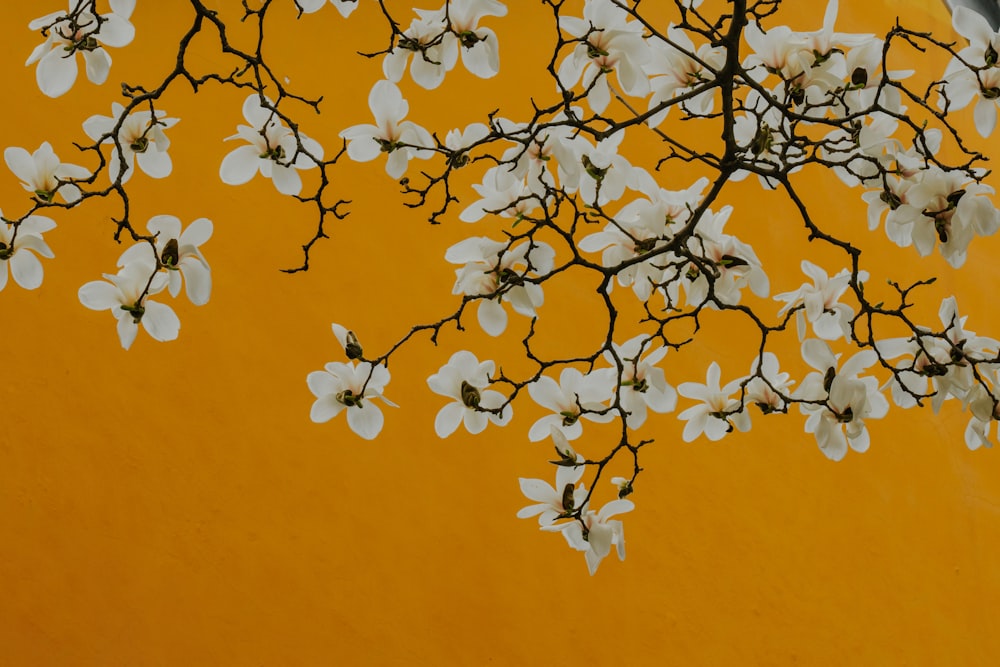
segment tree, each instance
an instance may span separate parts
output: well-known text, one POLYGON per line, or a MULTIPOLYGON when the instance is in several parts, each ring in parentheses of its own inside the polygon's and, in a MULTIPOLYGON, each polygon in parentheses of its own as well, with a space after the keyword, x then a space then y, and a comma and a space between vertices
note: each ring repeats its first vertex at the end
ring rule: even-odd
MULTIPOLYGON (((798 410, 823 453, 834 461, 870 446, 866 422, 886 416, 892 402, 903 409, 956 398, 971 414, 964 440, 971 449, 989 443, 990 424, 996 421, 1000 343, 967 330, 953 295, 939 302, 939 324, 912 316, 935 276, 907 282, 865 262, 862 247, 831 212, 812 210, 798 180, 803 173, 830 172, 867 202, 869 228, 883 227, 890 242, 924 257, 937 251, 953 269, 965 264, 973 237, 993 235, 1000 223, 981 154, 954 120, 970 104, 977 132, 987 138, 996 125, 1000 38, 978 14, 957 9, 954 27, 969 43, 957 46, 896 24, 882 38, 834 32, 838 3, 830 0, 821 29, 804 33, 779 25, 781 2, 764 0, 709 4, 681 0, 659 10, 613 0, 592 0, 579 7, 545 1, 552 18, 551 91, 531 99, 531 114, 508 119, 502 107, 459 128, 422 127, 411 120, 403 89, 438 89, 459 64, 478 78, 491 78, 501 66, 497 34, 483 25, 508 19, 506 6, 494 0, 451 0, 438 10, 420 10, 411 22, 381 1, 369 4, 384 15, 389 44, 366 55, 381 60, 386 79, 374 82, 367 99, 375 121, 340 128, 336 150, 306 134, 302 112, 323 111, 323 101, 294 89, 268 58, 266 20, 281 2, 248 3, 232 18, 193 0, 191 29, 179 43, 174 69, 149 81, 124 84, 110 115, 85 118, 80 158, 63 164, 51 146, 6 148, 5 161, 31 195, 26 209, 5 217, 0 255, 18 285, 32 290, 42 283, 41 257, 51 256, 43 236, 56 226, 51 216, 102 198, 120 203, 113 238, 135 243, 118 260, 119 271, 81 286, 78 299, 90 309, 112 311, 123 348, 131 347, 141 327, 158 342, 177 338, 181 321, 165 300, 184 292, 195 306, 208 303, 213 280, 202 246, 212 237, 212 221, 157 215, 144 224, 131 218, 133 171, 158 179, 171 175, 169 129, 176 123, 160 106, 181 87, 203 94, 216 85, 246 90, 235 148, 219 154, 219 179, 228 186, 269 178, 278 192, 306 206, 317 225, 292 273, 309 270, 313 250, 350 211, 349 194, 337 191, 337 172, 349 163, 382 160, 410 206, 424 209, 431 223, 474 222, 491 230, 448 247, 444 259, 455 267, 455 309, 443 317, 416 324, 385 348, 372 351, 366 334, 339 322, 332 326, 345 358, 308 375, 313 421, 325 423, 344 411, 349 428, 367 440, 380 434, 392 356, 426 332, 431 341, 473 320, 490 336, 515 336, 524 360, 485 360, 463 348, 426 381, 431 391, 448 399, 435 417, 435 431, 446 438, 463 425, 471 434, 513 422, 513 406, 528 397, 551 412, 531 425, 527 439, 555 445, 556 484, 523 477, 520 489, 534 503, 520 511, 585 554, 591 574, 614 546, 624 558, 623 513, 632 510, 642 451, 654 438, 644 428, 650 413, 679 413, 683 440, 720 440, 762 418, 798 410), (753 231, 736 237, 725 226, 741 214, 726 195, 751 175, 764 195, 781 192, 797 213, 785 232, 808 236, 824 259, 800 261, 808 281, 772 297, 768 264, 758 259, 753 231), (544 305, 546 291, 568 279, 596 293, 605 319, 594 346, 584 352, 543 351, 544 305), (748 327, 746 375, 705 358, 706 382, 672 376, 664 363, 730 317, 748 327), (946 52, 951 64, 927 82, 889 65, 899 49, 946 52), (191 44, 206 33, 235 64, 232 70, 205 70, 192 64, 191 44), (788 347, 795 330, 808 372, 791 374, 788 347), (575 452, 586 423, 607 424, 601 436, 575 452), (634 142, 657 142, 652 158, 634 142), (231 37, 237 28, 254 32, 248 40, 231 37), (516 334, 510 312, 526 319, 516 334)), ((46 39, 30 57, 42 93, 58 98, 71 92, 82 55, 89 79, 103 83, 110 69, 108 50, 132 41, 132 1, 72 0, 69 7, 31 23, 46 39)), ((302 20, 348 20, 362 1, 332 0, 340 18, 322 3, 298 1, 302 20)))

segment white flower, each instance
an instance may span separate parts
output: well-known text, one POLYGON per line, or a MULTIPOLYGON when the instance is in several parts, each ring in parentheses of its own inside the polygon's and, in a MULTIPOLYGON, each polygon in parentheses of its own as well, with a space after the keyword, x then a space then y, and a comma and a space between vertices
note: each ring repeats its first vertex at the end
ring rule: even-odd
POLYGON ((751 378, 745 388, 744 405, 755 404, 765 415, 777 411, 785 411, 786 407, 785 401, 780 394, 788 394, 788 389, 794 382, 788 373, 779 372, 779 363, 777 357, 771 352, 764 352, 762 356, 754 359, 751 370, 751 378))
POLYGON ((568 517, 575 510, 581 508, 588 494, 584 484, 577 484, 585 471, 584 458, 574 451, 560 430, 552 426, 550 433, 560 458, 557 464, 555 487, 542 480, 519 478, 521 492, 529 499, 539 503, 524 507, 516 513, 518 518, 529 518, 537 515, 539 524, 543 526, 550 525, 559 519, 568 517))
POLYGON ((514 179, 505 166, 495 166, 484 172, 482 184, 472 184, 472 187, 481 198, 471 204, 462 211, 459 217, 464 222, 477 222, 488 214, 497 214, 503 217, 512 217, 518 220, 529 215, 539 206, 540 200, 539 196, 532 192, 522 179, 514 179))
POLYGON ((544 298, 541 286, 526 280, 529 276, 548 273, 553 268, 555 252, 549 245, 541 242, 525 241, 512 247, 508 243, 495 241, 486 237, 473 237, 452 246, 445 253, 446 262, 464 265, 456 271, 456 282, 451 293, 482 297, 477 313, 480 326, 491 336, 498 336, 505 330, 507 323, 507 314, 501 303, 509 302, 517 313, 530 317, 535 317, 535 309, 542 305, 544 298))
POLYGON ((69 0, 69 12, 55 12, 29 22, 30 30, 42 30, 46 40, 34 49, 24 65, 29 66, 37 61, 36 78, 40 90, 49 97, 57 97, 67 92, 74 84, 78 71, 76 53, 83 53, 88 79, 95 84, 103 84, 109 73, 111 58, 103 46, 121 47, 130 43, 134 38, 135 30, 129 20, 135 6, 135 0, 109 0, 111 13, 97 16, 86 8, 94 6, 87 0, 69 0))
MULTIPOLYGON (((204 218, 195 219, 182 233, 182 223, 177 217, 169 215, 156 215, 146 223, 150 234, 156 236, 155 245, 156 258, 166 270, 169 293, 175 298, 180 291, 183 276, 187 296, 194 305, 204 305, 210 298, 212 283, 210 268, 199 247, 212 236, 213 226, 211 220, 204 218)), ((117 264, 121 267, 140 259, 150 264, 155 264, 154 258, 150 256, 154 249, 148 242, 139 242, 123 252, 117 264)))
MULTIPOLYGON (((761 170, 757 175, 761 187, 769 190, 777 187, 777 181, 767 173, 785 170, 789 173, 797 172, 802 166, 793 166, 801 162, 805 154, 782 109, 775 105, 770 96, 764 96, 754 90, 748 94, 744 103, 745 113, 736 116, 733 133, 742 153, 742 158, 761 170)), ((734 173, 730 180, 741 181, 751 172, 741 169, 734 173)), ((779 101, 785 97, 780 84, 772 94, 779 101)))
MULTIPOLYGON (((578 189, 581 197, 586 204, 601 206, 621 198, 626 188, 635 184, 634 169, 625 157, 618 153, 618 148, 626 133, 622 130, 597 142, 594 147, 584 140, 580 140, 581 153, 580 158, 583 169, 579 171, 578 189)), ((574 184, 566 182, 562 184, 569 190, 575 189, 574 184)))
MULTIPOLYGON (((834 340, 842 337, 850 339, 850 324, 855 312, 849 305, 839 303, 840 296, 848 289, 852 273, 844 268, 832 278, 820 267, 804 259, 801 263, 801 270, 813 280, 813 285, 803 284, 795 291, 775 295, 774 300, 786 302, 778 312, 779 317, 792 308, 802 306, 796 313, 798 335, 800 342, 805 336, 805 320, 810 322, 816 335, 826 340, 834 340)), ((859 272, 859 282, 867 279, 867 272, 859 272)))
POLYGON ((621 405, 628 413, 627 424, 629 428, 636 429, 644 423, 647 417, 647 408, 659 413, 666 413, 675 410, 677 399, 677 391, 666 381, 663 369, 655 366, 667 353, 667 347, 661 347, 651 350, 648 346, 651 339, 640 334, 620 345, 612 343, 613 353, 607 350, 603 355, 606 361, 617 367, 616 358, 623 366, 619 380, 619 396, 621 405))
POLYGON ((570 89, 582 80, 583 89, 589 90, 588 102, 595 113, 602 114, 610 102, 610 91, 606 76, 614 70, 625 94, 643 98, 649 91, 649 81, 641 66, 650 59, 649 49, 643 36, 644 29, 640 21, 629 21, 629 14, 612 0, 586 0, 582 18, 560 15, 559 27, 577 41, 572 53, 564 59, 558 70, 558 81, 563 88, 570 89))
MULTIPOLYGON (((682 226, 690 217, 690 212, 695 209, 708 182, 708 178, 701 178, 685 191, 670 191, 660 188, 654 179, 644 170, 634 169, 635 185, 647 198, 633 201, 623 207, 603 231, 594 233, 579 240, 578 248, 586 252, 602 251, 602 266, 613 267, 643 255, 652 253, 670 241, 674 228, 682 226)), ((636 296, 643 301, 648 300, 655 286, 663 282, 663 267, 676 259, 674 253, 660 253, 643 262, 630 264, 616 273, 618 285, 631 285, 636 296)))
POLYGON ((392 178, 399 178, 405 173, 410 158, 426 159, 431 156, 429 151, 420 151, 417 147, 430 147, 435 144, 426 130, 412 122, 401 120, 407 115, 409 108, 398 87, 392 81, 382 80, 374 85, 369 95, 369 106, 375 118, 376 125, 365 124, 352 126, 340 132, 339 136, 348 141, 347 152, 351 159, 361 162, 373 161, 380 153, 387 153, 386 171, 392 178))
POLYGON ((127 264, 116 274, 103 274, 105 280, 86 283, 79 289, 78 296, 84 306, 93 310, 110 310, 117 321, 117 330, 123 349, 129 349, 137 336, 139 322, 153 339, 162 342, 176 339, 179 333, 180 322, 173 310, 168 306, 148 299, 166 288, 167 278, 164 274, 157 272, 153 264, 139 260, 127 264))
POLYGON ((917 327, 918 335, 914 337, 885 339, 876 342, 876 350, 885 358, 909 357, 896 363, 896 373, 889 383, 894 402, 901 407, 908 408, 916 405, 916 398, 932 394, 931 408, 936 413, 947 398, 955 397, 967 402, 967 396, 974 387, 975 379, 969 360, 980 361, 993 358, 1000 347, 999 341, 979 336, 964 327, 967 318, 958 315, 956 298, 952 296, 944 299, 939 307, 939 318, 942 324, 942 335, 934 335, 930 328, 917 327))
MULTIPOLYGON (((712 273, 711 281, 715 298, 722 303, 732 305, 740 302, 742 289, 747 285, 755 295, 766 297, 769 291, 769 280, 752 247, 733 236, 723 233, 723 229, 733 210, 728 204, 715 215, 710 209, 706 210, 696 226, 695 233, 687 242, 688 250, 694 255, 702 258, 712 273)), ((687 266, 684 274, 672 286, 675 290, 679 284, 684 285, 687 303, 697 306, 708 302, 710 280, 701 266, 691 261, 687 266)))
POLYGON ((612 420, 615 416, 604 403, 613 395, 617 369, 599 369, 585 375, 575 368, 565 367, 560 374, 559 383, 546 376, 542 376, 536 381, 528 385, 529 394, 535 402, 555 413, 538 419, 529 430, 529 440, 535 442, 543 439, 553 427, 561 425, 566 438, 572 440, 579 438, 582 433, 581 417, 595 422, 604 423, 612 420))
POLYGON ((721 368, 713 361, 707 371, 705 384, 690 382, 681 383, 676 390, 683 396, 700 401, 700 404, 690 407, 678 414, 678 419, 687 421, 682 436, 685 442, 691 442, 704 433, 710 441, 718 441, 735 428, 741 431, 747 431, 751 427, 749 414, 739 399, 731 396, 734 392, 738 392, 743 378, 735 379, 720 389, 721 368))
POLYGON ((443 22, 443 12, 415 9, 418 16, 402 34, 395 45, 383 59, 383 73, 389 81, 396 83, 400 81, 409 61, 411 76, 414 82, 428 90, 435 89, 442 83, 447 72, 454 68, 459 56, 458 51, 453 48, 447 48, 445 43, 446 27, 443 22))
MULTIPOLYGON (((548 195, 548 189, 555 186, 557 176, 560 183, 567 187, 578 188, 582 169, 581 157, 584 146, 589 147, 589 143, 575 133, 574 129, 567 121, 571 120, 564 111, 559 111, 548 122, 537 124, 516 123, 504 118, 498 118, 493 122, 503 135, 517 144, 505 151, 501 158, 503 165, 503 174, 508 174, 511 179, 523 181, 529 190, 541 198, 548 195)), ((582 108, 570 107, 571 115, 574 120, 582 117, 582 108)))
MULTIPOLYGON (((696 49, 687 33, 671 24, 666 31, 669 42, 651 39, 651 60, 642 68, 650 77, 650 85, 653 93, 648 103, 649 111, 662 105, 678 95, 688 93, 700 88, 704 90, 681 103, 687 112, 697 115, 710 114, 714 105, 715 87, 710 85, 714 82, 716 72, 725 66, 726 52, 724 47, 706 43, 696 49)), ((665 105, 663 109, 650 117, 648 122, 651 127, 656 127, 665 119, 673 105, 665 105)))
MULTIPOLYGON (((334 5, 342 17, 346 18, 350 16, 359 5, 359 0, 329 0, 330 4, 334 5)), ((303 13, 313 13, 319 10, 326 4, 326 0, 295 0, 303 13)))
POLYGON ((619 559, 625 560, 625 545, 623 527, 621 520, 611 520, 612 516, 630 511, 635 508, 631 500, 618 499, 605 504, 600 511, 586 510, 580 520, 554 525, 542 526, 542 530, 562 533, 568 544, 574 549, 584 552, 590 575, 595 574, 601 561, 610 553, 612 546, 616 547, 619 559))
POLYGON ((499 72, 499 54, 497 37, 491 29, 478 26, 479 20, 486 16, 504 17, 508 10, 503 3, 496 0, 451 0, 448 4, 448 15, 452 30, 444 35, 443 44, 445 49, 459 49, 463 63, 467 70, 480 78, 491 78, 499 72))
POLYGON ((42 234, 56 227, 56 223, 47 217, 36 215, 29 215, 16 225, 5 221, 0 210, 0 292, 6 286, 8 279, 8 266, 15 282, 24 289, 35 289, 41 285, 43 278, 43 268, 36 254, 43 257, 52 258, 54 254, 43 239, 42 234))
POLYGON ((433 392, 456 400, 441 408, 435 419, 435 431, 439 437, 445 438, 451 435, 462 423, 471 435, 481 433, 490 421, 502 427, 512 419, 512 410, 509 405, 505 406, 499 415, 488 411, 502 408, 507 398, 499 392, 487 389, 495 366, 492 360, 481 362, 470 352, 462 350, 454 353, 448 363, 426 381, 433 392))
POLYGON ((348 425, 359 436, 368 440, 375 439, 382 429, 384 420, 382 412, 374 402, 374 398, 380 398, 389 405, 396 406, 381 394, 390 379, 390 373, 384 365, 374 366, 370 362, 352 363, 330 362, 325 365, 325 370, 311 372, 307 377, 307 385, 316 398, 311 408, 310 417, 314 423, 324 423, 332 419, 346 408, 348 425))
POLYGON ((859 452, 867 451, 870 441, 865 420, 882 418, 888 413, 889 403, 880 392, 877 379, 871 376, 858 377, 859 373, 872 365, 877 359, 876 351, 868 349, 856 353, 837 370, 837 365, 840 355, 834 355, 828 343, 818 339, 808 339, 802 343, 802 358, 817 371, 807 375, 795 394, 795 398, 808 402, 799 403, 800 411, 808 416, 805 427, 806 432, 813 433, 822 452, 831 460, 840 461, 846 454, 849 448, 859 452))
POLYGON ((913 186, 906 189, 906 202, 896 206, 886 218, 885 225, 887 236, 902 248, 912 243, 922 257, 929 255, 937 244, 942 255, 953 268, 960 268, 965 262, 969 245, 975 237, 992 235, 1000 226, 1000 213, 988 197, 994 192, 992 187, 974 181, 960 171, 945 171, 935 166, 918 171, 913 186))
POLYGON ((958 6, 953 13, 954 30, 969 40, 969 46, 961 50, 949 64, 943 76, 945 83, 939 105, 943 110, 947 103, 949 111, 963 108, 975 99, 974 120, 978 133, 987 138, 995 128, 997 120, 997 108, 1000 103, 1000 33, 995 32, 985 18, 967 7, 958 6), (963 64, 959 58, 978 69, 974 71, 963 64))
MULTIPOLYGON (((177 123, 178 119, 163 117, 165 112, 157 110, 155 122, 149 110, 138 110, 132 112, 122 123, 117 135, 117 143, 113 149, 108 164, 109 176, 112 182, 116 182, 121 171, 122 157, 127 168, 121 176, 121 183, 127 182, 132 177, 134 161, 138 160, 139 168, 148 175, 154 178, 164 178, 172 172, 172 160, 167 152, 170 142, 163 130, 177 123)), ((113 102, 111 116, 93 115, 83 123, 84 132, 94 141, 103 139, 102 143, 115 145, 115 138, 110 136, 125 109, 121 104, 113 102)))
POLYGON ((983 377, 988 378, 992 386, 988 388, 983 384, 984 380, 976 383, 963 402, 967 403, 972 413, 965 432, 965 442, 970 450, 975 450, 983 446, 990 448, 994 445, 989 439, 991 424, 996 421, 1000 420, 1000 406, 997 395, 1000 391, 1000 373, 995 367, 983 371, 983 377))
POLYGON ((60 194, 66 202, 72 203, 80 199, 81 195, 78 187, 69 181, 73 179, 83 179, 91 175, 88 170, 80 166, 61 162, 48 142, 44 142, 30 155, 26 149, 18 147, 9 147, 4 152, 4 158, 8 167, 22 182, 22 187, 33 194, 39 200, 46 203, 52 202, 56 193, 60 194))
MULTIPOLYGON (((298 195, 302 188, 302 182, 297 170, 313 168, 323 157, 323 148, 319 143, 299 131, 298 141, 294 132, 283 125, 276 112, 262 105, 260 96, 254 92, 245 99, 242 109, 244 117, 250 125, 239 125, 237 134, 225 140, 242 139, 251 144, 238 147, 225 156, 220 167, 220 179, 228 185, 240 185, 248 182, 259 172, 266 178, 271 178, 280 194, 298 195), (299 150, 299 142, 303 149, 299 150)), ((273 106, 270 100, 265 98, 267 104, 273 106)))

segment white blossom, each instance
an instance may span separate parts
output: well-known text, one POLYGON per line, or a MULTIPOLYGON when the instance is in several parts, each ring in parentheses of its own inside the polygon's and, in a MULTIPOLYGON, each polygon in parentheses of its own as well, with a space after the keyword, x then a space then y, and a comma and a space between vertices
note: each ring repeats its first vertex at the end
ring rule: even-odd
POLYGON ((667 347, 650 348, 648 336, 639 335, 621 344, 612 343, 613 353, 607 350, 603 356, 608 363, 617 366, 616 359, 622 364, 618 393, 622 407, 628 414, 626 422, 629 428, 637 429, 646 421, 648 409, 658 413, 666 413, 675 410, 677 399, 677 391, 666 381, 664 370, 656 365, 663 359, 667 352, 667 347))
POLYGON ((39 200, 46 203, 52 202, 57 192, 68 203, 77 202, 81 196, 80 189, 71 181, 90 177, 90 173, 85 167, 61 162, 48 142, 44 142, 30 155, 26 149, 18 147, 10 147, 4 150, 4 159, 9 169, 22 181, 21 185, 27 191, 31 193, 39 200))
POLYGON ((155 236, 155 258, 153 246, 143 240, 123 252, 118 261, 119 268, 140 259, 149 264, 155 264, 157 259, 166 272, 168 289, 171 296, 178 296, 183 281, 188 299, 195 305, 204 305, 210 298, 212 283, 210 268, 199 247, 212 236, 213 226, 211 220, 204 218, 195 219, 182 233, 182 223, 177 217, 170 215, 157 215, 148 220, 147 227, 150 234, 155 236))
MULTIPOLYGON (((342 17, 347 18, 356 10, 360 3, 360 0, 329 0, 329 3, 335 7, 342 17)), ((325 5, 327 0, 294 0, 303 13, 313 13, 318 11, 325 5)))
MULTIPOLYGON (((241 185, 248 182, 258 173, 267 178, 271 178, 278 192, 288 195, 299 195, 303 186, 298 170, 314 168, 317 162, 323 160, 323 148, 319 143, 300 132, 296 135, 292 130, 284 125, 275 111, 262 104, 260 95, 255 93, 248 96, 243 103, 242 113, 249 125, 239 125, 236 133, 225 140, 242 139, 249 144, 240 146, 226 155, 220 166, 220 179, 228 185, 241 185)), ((264 98, 267 105, 274 106, 269 99, 264 98)))
POLYGON ((523 507, 517 514, 517 518, 528 518, 538 516, 538 523, 542 526, 551 525, 561 518, 566 518, 575 510, 581 508, 587 496, 586 486, 579 482, 585 471, 584 458, 575 452, 561 431, 553 426, 550 431, 559 459, 556 463, 557 467, 554 487, 544 480, 519 478, 521 492, 536 504, 523 507))
MULTIPOLYGON (((843 269, 831 278, 822 268, 806 260, 801 261, 801 270, 813 280, 813 284, 803 283, 797 291, 782 293, 774 296, 774 300, 786 302, 778 312, 779 317, 794 307, 802 307, 796 312, 798 336, 800 341, 805 338, 805 323, 807 319, 816 335, 826 340, 834 340, 842 337, 850 340, 850 324, 855 312, 849 305, 838 302, 840 298, 848 288, 852 275, 847 269, 843 269)), ((861 271, 858 276, 859 283, 868 278, 867 272, 861 271)))
POLYGON ((409 106, 395 83, 383 79, 374 85, 369 95, 369 106, 375 118, 376 125, 365 124, 352 126, 340 132, 339 136, 348 141, 347 152, 350 158, 356 161, 365 162, 373 160, 382 153, 387 153, 386 171, 392 178, 399 178, 405 173, 410 158, 426 159, 431 156, 429 151, 420 151, 419 147, 433 147, 433 140, 426 130, 412 122, 403 120, 408 112, 409 106))
POLYGON ((501 392, 487 389, 496 364, 490 360, 480 362, 473 353, 463 350, 453 353, 448 363, 427 379, 428 386, 434 393, 455 399, 441 408, 435 419, 435 431, 439 437, 446 438, 456 431, 459 425, 463 424, 468 432, 475 435, 481 433, 490 422, 500 426, 506 425, 512 417, 512 407, 504 405, 506 398, 501 392), (488 411, 500 408, 504 408, 498 415, 488 411))
POLYGON ((141 259, 129 263, 120 269, 117 274, 103 274, 104 280, 86 283, 79 289, 78 298, 84 306, 93 310, 110 310, 117 321, 117 330, 123 349, 129 349, 136 338, 140 324, 153 339, 162 342, 176 339, 179 333, 180 321, 170 306, 149 299, 167 287, 167 276, 156 270, 155 265, 141 259))
POLYGON ((111 64, 111 58, 104 47, 122 47, 134 40, 135 30, 129 20, 135 6, 135 0, 109 0, 111 12, 99 16, 86 9, 88 0, 69 0, 67 12, 55 12, 31 21, 28 27, 32 30, 44 30, 46 39, 33 50, 25 64, 29 66, 37 62, 36 79, 40 90, 49 97, 59 97, 71 89, 78 75, 77 52, 83 55, 88 79, 95 84, 103 84, 107 78, 111 64))
POLYGON ((541 285, 529 281, 530 276, 548 273, 553 268, 555 252, 550 246, 542 242, 524 241, 513 246, 504 242, 494 241, 487 237, 474 237, 455 244, 446 251, 445 258, 450 263, 464 265, 456 271, 456 281, 452 291, 454 295, 482 296, 477 313, 480 326, 490 335, 498 336, 506 329, 507 315, 501 303, 507 302, 520 314, 530 317, 535 317, 535 309, 543 305, 544 297, 541 285))
POLYGON ((172 161, 167 151, 171 144, 164 131, 177 123, 178 119, 164 117, 166 112, 156 111, 155 122, 149 110, 135 110, 124 119, 115 138, 111 136, 125 109, 121 104, 113 102, 111 116, 93 115, 83 123, 84 132, 94 141, 102 140, 103 144, 114 144, 108 164, 109 176, 112 182, 116 182, 121 174, 121 182, 125 183, 132 177, 136 159, 141 170, 153 178, 164 178, 172 172, 172 161), (121 173, 122 157, 127 169, 121 173))
POLYGON ((359 436, 368 440, 376 438, 383 428, 384 416, 373 399, 380 398, 388 405, 396 406, 381 394, 391 377, 388 369, 382 365, 374 366, 368 362, 353 363, 331 362, 325 365, 324 370, 311 372, 307 377, 307 385, 316 398, 310 410, 310 419, 316 423, 324 423, 332 419, 346 409, 348 425, 359 436))
POLYGON ((789 395, 789 389, 794 382, 788 373, 779 371, 779 363, 776 355, 771 352, 764 352, 761 356, 754 359, 751 370, 751 378, 745 387, 744 406, 755 405, 765 414, 776 412, 785 412, 787 405, 782 395, 789 395))
POLYGON ((15 225, 3 219, 0 210, 0 292, 6 286, 9 274, 20 287, 31 290, 39 287, 43 280, 43 267, 37 256, 52 258, 54 254, 44 240, 42 234, 55 228, 56 223, 49 218, 38 215, 29 215, 15 225))
POLYGON ((610 102, 608 74, 615 71, 624 92, 632 96, 643 97, 649 93, 649 80, 641 68, 650 58, 649 48, 643 36, 643 26, 639 21, 629 21, 629 14, 620 6, 610 0, 586 0, 582 18, 563 15, 559 17, 559 28, 579 41, 558 68, 558 81, 563 88, 570 89, 582 80, 583 89, 590 90, 586 100, 595 113, 602 114, 610 102))
POLYGON ((605 504, 598 513, 587 508, 579 521, 573 521, 552 525, 542 526, 542 531, 561 532, 571 548, 584 552, 590 575, 595 574, 601 562, 611 551, 613 546, 616 550, 620 561, 625 559, 625 542, 622 522, 610 517, 634 510, 634 504, 631 500, 617 499, 605 504))
POLYGON ((805 427, 806 432, 814 434, 820 449, 830 460, 839 461, 845 456, 849 448, 860 453, 868 450, 870 440, 865 420, 882 418, 888 413, 889 403, 879 391, 878 380, 873 376, 859 377, 860 373, 875 363, 878 355, 871 349, 859 351, 837 368, 840 355, 834 355, 828 343, 818 339, 808 339, 802 343, 802 358, 816 370, 805 377, 794 397, 806 402, 799 403, 800 411, 808 416, 805 427))
POLYGON ((575 440, 582 435, 583 426, 579 418, 605 424, 614 418, 614 414, 605 404, 613 395, 617 374, 616 369, 598 369, 585 374, 572 367, 566 367, 561 371, 558 382, 544 375, 528 386, 529 395, 538 404, 554 413, 540 418, 531 426, 528 436, 531 442, 540 441, 549 434, 551 427, 561 426, 562 432, 568 440, 575 440))
POLYGON ((997 110, 1000 100, 1000 33, 994 31, 984 17, 967 7, 958 6, 953 13, 953 26, 956 31, 971 42, 953 58, 947 67, 943 78, 946 83, 942 90, 939 107, 943 109, 956 110, 963 108, 975 100, 974 117, 975 126, 981 136, 986 137, 991 135, 997 123, 997 110))
POLYGON ((738 397, 732 395, 739 391, 744 378, 738 378, 720 387, 721 370, 717 362, 712 361, 707 371, 705 384, 694 382, 686 382, 679 385, 676 390, 683 396, 701 402, 688 408, 677 415, 678 419, 686 421, 682 437, 685 442, 691 442, 703 433, 710 441, 718 441, 735 428, 741 431, 748 431, 751 425, 749 414, 738 397))

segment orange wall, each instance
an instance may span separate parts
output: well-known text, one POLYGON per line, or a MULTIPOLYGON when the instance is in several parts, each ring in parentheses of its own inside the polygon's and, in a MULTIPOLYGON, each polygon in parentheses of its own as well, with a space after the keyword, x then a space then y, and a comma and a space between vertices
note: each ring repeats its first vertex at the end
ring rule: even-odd
MULTIPOLYGON (((968 452, 962 439, 966 418, 951 404, 938 416, 897 412, 872 426, 872 451, 834 464, 821 455, 798 414, 772 420, 717 443, 680 441, 681 424, 671 414, 649 420, 657 444, 647 447, 632 513, 624 517, 630 554, 624 564, 610 558, 591 579, 580 554, 513 515, 524 503, 516 477, 550 477, 549 444, 527 442, 526 432, 541 410, 521 402, 510 427, 440 441, 432 430, 439 401, 424 382, 459 347, 519 369, 517 340, 498 346, 469 320, 469 332, 444 332, 439 348, 420 338, 393 359, 385 433, 376 443, 362 442, 340 417, 326 425, 311 424, 305 374, 341 357, 328 323, 349 324, 373 352, 393 342, 412 324, 448 314, 453 270, 441 260, 446 247, 470 234, 499 233, 497 223, 429 225, 403 207, 381 164, 340 164, 332 173, 353 211, 314 252, 314 270, 291 277, 277 271, 299 262, 298 246, 312 236, 310 211, 259 179, 235 189, 218 183, 217 169, 240 117, 243 94, 210 85, 197 98, 180 85, 161 104, 180 123, 170 131, 175 171, 163 182, 136 175, 131 184, 135 220, 163 213, 215 221, 215 235, 204 248, 215 278, 212 300, 205 308, 174 302, 183 323, 179 340, 159 345, 142 333, 130 352, 121 350, 110 315, 82 308, 76 289, 114 267, 113 205, 98 203, 54 215, 60 226, 46 236, 58 258, 45 262, 45 284, 32 293, 10 284, 0 295, 3 340, 0 433, 0 665, 721 665, 991 665, 999 653, 1000 468, 992 451, 968 452)), ((36 91, 34 69, 20 66, 38 39, 23 26, 61 4, 8 2, 0 59, 6 96, 0 107, 4 146, 51 142, 62 159, 72 161, 84 118, 109 112, 119 81, 149 81, 171 66, 170 49, 190 19, 186 2, 138 2, 135 43, 115 51, 110 83, 98 88, 81 78, 67 96, 51 101, 36 91)), ((303 130, 332 152, 339 128, 369 120, 364 100, 381 67, 351 54, 382 47, 387 36, 368 2, 345 25, 331 6, 296 23, 287 0, 270 27, 274 65, 304 96, 325 95, 322 117, 300 112, 303 130)), ((1000 336, 993 297, 998 239, 977 242, 960 277, 936 257, 922 263, 865 228, 863 207, 853 194, 819 174, 811 176, 810 205, 843 217, 844 229, 863 235, 868 270, 878 277, 942 275, 923 314, 932 319, 942 296, 954 290, 973 330, 1000 336)), ((546 56, 524 29, 549 34, 544 11, 514 0, 501 48, 502 75, 488 83, 454 72, 434 96, 403 83, 414 120, 442 131, 493 110, 498 92, 517 89, 502 113, 516 119, 528 109, 519 91, 550 92, 545 79, 521 77, 546 56)), ((804 279, 788 256, 809 250, 787 204, 747 183, 732 188, 733 233, 749 235, 772 278, 772 293, 794 289, 804 279)), ((945 11, 932 0, 844 0, 838 29, 879 32, 900 12, 908 24, 951 34, 945 11)), ((719 359, 725 378, 748 372, 750 356, 736 344, 743 325, 718 318, 718 328, 666 366, 671 382, 698 379, 711 359, 719 359)), ((593 341, 577 328, 600 319, 587 287, 555 286, 542 312, 548 344, 582 348, 593 341)), ((0 176, 0 208, 14 216, 27 203, 15 177, 0 176)), ((818 29, 822 4, 787 2, 792 27, 818 29)), ((579 449, 596 455, 611 430, 588 425, 579 449)), ((229 69, 207 39, 196 48, 205 67, 229 69)), ((925 78, 941 72, 941 59, 921 66, 925 78)), ((524 319, 512 317, 511 333, 526 332, 524 319)), ((820 251, 821 262, 834 269, 835 253, 820 251)))

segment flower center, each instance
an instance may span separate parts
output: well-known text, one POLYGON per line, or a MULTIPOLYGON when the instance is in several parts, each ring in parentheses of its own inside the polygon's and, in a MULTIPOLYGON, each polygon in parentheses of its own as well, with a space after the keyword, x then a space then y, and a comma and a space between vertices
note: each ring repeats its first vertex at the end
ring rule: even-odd
POLYGON ((465 406, 472 409, 478 408, 480 404, 481 395, 478 389, 467 382, 463 380, 461 384, 460 392, 462 401, 465 406))
POLYGON ((363 397, 355 394, 352 390, 348 389, 340 392, 336 395, 336 400, 347 407, 356 407, 363 408, 362 401, 363 397))

